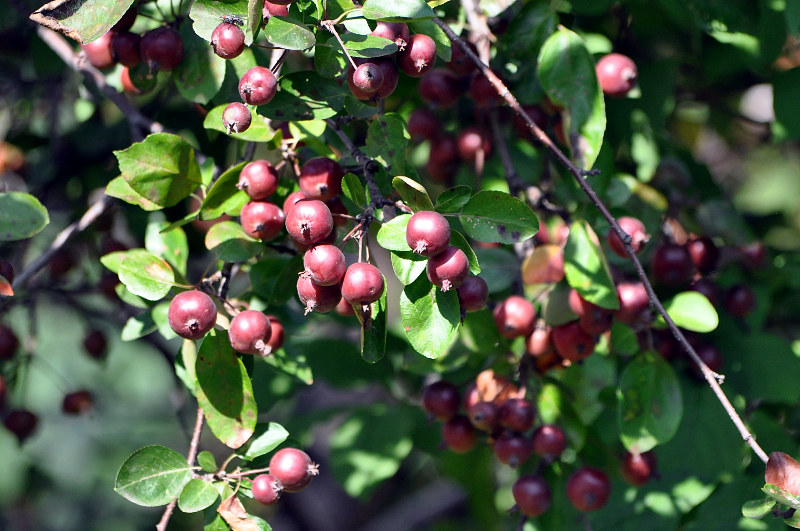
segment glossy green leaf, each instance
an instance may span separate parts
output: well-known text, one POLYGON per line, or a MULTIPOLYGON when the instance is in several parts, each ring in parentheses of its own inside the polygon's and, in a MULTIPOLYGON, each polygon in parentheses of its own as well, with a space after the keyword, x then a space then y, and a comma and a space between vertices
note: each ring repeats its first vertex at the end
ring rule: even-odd
POLYGON ((387 223, 383 223, 378 231, 376 238, 379 245, 385 249, 393 251, 412 251, 406 240, 406 228, 410 219, 410 215, 403 214, 395 217, 387 223))
POLYGON ((132 341, 145 336, 155 331, 157 327, 151 315, 151 311, 146 311, 138 315, 132 316, 128 319, 121 332, 121 337, 122 341, 132 341))
POLYGON ((214 454, 209 451, 200 451, 197 456, 197 462, 200 466, 204 472, 213 473, 217 471, 218 467, 214 454))
POLYGON ((148 507, 165 505, 179 496, 184 486, 191 478, 191 469, 184 456, 169 448, 158 445, 151 445, 138 450, 128 457, 121 467, 117 474, 114 488, 116 492, 135 504, 148 507))
POLYGON ((227 14, 240 17, 244 23, 241 27, 245 35, 245 45, 250 46, 253 41, 254 31, 261 20, 261 10, 257 11, 256 16, 251 18, 248 8, 248 0, 194 0, 189 15, 193 22, 193 29, 196 34, 206 41, 206 45, 211 49, 210 42, 213 31, 222 21, 227 14))
POLYGON ((184 487, 178 499, 178 508, 183 512, 188 513, 192 513, 200 511, 212 505, 219 497, 219 493, 211 482, 200 479, 191 479, 184 487))
POLYGON ((760 519, 770 513, 777 502, 776 500, 770 497, 756 500, 751 500, 745 503, 742 507, 742 515, 748 518, 760 519))
POLYGON ((363 209, 367 205, 364 187, 358 177, 351 173, 344 174, 342 181, 342 195, 356 206, 363 209))
POLYGON ((442 192, 437 198, 435 208, 436 211, 443 214, 448 213, 458 213, 469 200, 471 196, 472 189, 468 186, 463 185, 459 185, 442 192))
POLYGON ((144 141, 135 143, 125 150, 113 151, 117 158, 122 176, 135 192, 161 207, 173 206, 184 199, 202 183, 198 164, 191 144, 179 136, 167 133, 156 133, 148 136, 144 141))
POLYGON ((405 150, 410 137, 402 117, 395 113, 387 113, 370 122, 365 145, 361 149, 366 155, 374 159, 382 165, 390 175, 400 175, 406 173, 406 163, 405 150))
POLYGON ((460 322, 460 309, 455 289, 444 292, 430 283, 426 276, 420 275, 416 281, 405 287, 400 297, 400 308, 402 325, 408 339, 414 349, 425 357, 436 359, 445 353, 455 339, 460 322))
POLYGON ((119 267, 119 276, 120 280, 130 292, 147 300, 155 301, 165 297, 173 285, 175 279, 173 270, 166 261, 144 250, 135 250, 128 253, 119 267))
POLYGON ((271 45, 288 50, 305 50, 311 48, 315 43, 315 37, 313 33, 305 27, 286 17, 274 16, 269 18, 268 22, 264 28, 263 35, 271 45))
POLYGON ((248 162, 243 162, 228 169, 220 175, 206 195, 201 206, 200 215, 200 220, 211 220, 219 218, 224 214, 234 216, 238 216, 242 207, 250 200, 245 192, 237 188, 238 181, 241 170, 248 162))
POLYGON ((394 188, 409 207, 416 212, 421 210, 428 211, 434 210, 433 204, 426 190, 423 186, 412 179, 402 176, 397 176, 392 179, 392 184, 394 188))
POLYGON ((254 37, 257 37, 261 24, 263 16, 264 3, 260 0, 247 0, 247 9, 248 17, 244 26, 250 31, 246 33, 251 33, 254 37))
POLYGON ((256 426, 257 408, 253 393, 251 381, 243 364, 232 349, 225 333, 212 330, 204 339, 198 353, 195 367, 197 380, 196 394, 199 405, 203 408, 208 426, 217 438, 226 445, 235 449, 241 447, 252 435, 256 426))
MULTIPOLYGON (((251 126, 246 130, 239 133, 231 133, 230 137, 240 140, 252 142, 273 142, 276 132, 271 129, 265 117, 258 114, 251 107, 251 126)), ((203 124, 204 128, 218 131, 228 134, 222 120, 222 115, 225 108, 228 104, 223 104, 209 110, 204 119, 203 124)))
POLYGON ((29 238, 42 230, 50 222, 48 211, 34 196, 21 192, 0 193, 0 241, 11 241, 29 238))
POLYGON ((618 418, 620 429, 620 439, 628 450, 639 453, 648 451, 657 445, 670 441, 677 431, 683 414, 683 403, 679 382, 671 366, 660 356, 645 352, 632 360, 621 374, 618 391, 618 418))
POLYGON ((497 191, 481 191, 471 197, 461 210, 460 220, 467 235, 474 239, 484 242, 497 242, 507 244, 512 244, 524 241, 532 237, 538 232, 539 224, 537 216, 528 206, 518 199, 506 193, 497 191))
POLYGON ((452 56, 451 42, 442 29, 431 20, 423 19, 419 19, 407 23, 412 34, 421 33, 427 35, 433 39, 436 45, 436 55, 442 61, 447 62, 451 60, 452 56))
POLYGON ((452 230, 450 244, 451 245, 460 249, 464 252, 468 260, 471 274, 476 275, 481 273, 481 268, 476 254, 464 236, 459 231, 452 230))
POLYGON ((206 104, 219 92, 225 76, 226 68, 226 61, 215 54, 209 43, 197 37, 187 23, 179 27, 184 47, 184 58, 174 71, 172 76, 181 95, 189 101, 201 104, 206 104))
POLYGON ((413 19, 418 19, 433 18, 435 15, 432 9, 422 0, 366 0, 362 5, 362 10, 364 17, 370 20, 379 20, 403 22, 413 19))
POLYGON ((564 251, 564 264, 565 276, 569 285, 577 291, 586 300, 601 307, 615 310, 619 308, 619 302, 614 284, 606 258, 601 249, 597 235, 587 221, 579 220, 571 223, 569 236, 564 251))
MULTIPOLYGON (((665 307, 669 316, 670 316, 677 326, 691 331, 704 333, 712 331, 716 329, 719 323, 719 318, 717 313, 710 301, 703 295, 695 291, 689 291, 680 293, 665 303, 665 307)), ((665 326, 666 324, 659 315, 657 322, 665 326)))
POLYGON ((409 250, 407 251, 391 251, 391 261, 394 273, 398 280, 405 285, 411 284, 426 270, 427 262, 427 257, 422 256, 409 250))
POLYGON ((267 423, 258 423, 250 441, 237 452, 238 456, 246 460, 252 460, 260 456, 268 453, 275 449, 289 437, 289 433, 284 427, 277 423, 273 422, 267 423))
POLYGON ((53 30, 58 31, 80 43, 89 43, 103 36, 125 13, 132 4, 134 0, 67 0, 60 2, 49 2, 34 12, 30 17, 34 21, 53 30))
MULTIPOLYGON (((146 211, 151 211, 160 210, 162 207, 142 196, 132 188, 128 182, 120 175, 110 181, 106 188, 105 193, 110 196, 120 199, 130 204, 136 205, 146 211)), ((220 113, 220 123, 221 121, 221 111, 220 113)))
POLYGON ((153 213, 151 216, 145 232, 145 248, 150 252, 157 256, 166 260, 172 267, 183 275, 186 275, 186 270, 189 251, 187 237, 184 231, 181 227, 175 227, 165 230, 170 225, 161 213, 153 213))
POLYGON ((398 47, 394 42, 384 38, 370 35, 361 35, 353 33, 348 33, 341 36, 347 50, 350 55, 355 58, 370 58, 390 55, 398 51, 398 47))
POLYGON ((551 101, 564 109, 563 117, 571 153, 573 161, 581 168, 590 168, 594 163, 600 151, 606 126, 605 103, 595 73, 595 63, 582 38, 565 27, 561 27, 545 41, 538 58, 538 73, 540 82, 551 101))
POLYGON ((781 489, 777 486, 772 484, 767 484, 762 487, 762 491, 766 493, 770 497, 783 505, 796 509, 800 509, 800 496, 795 495, 788 491, 781 489))
POLYGON ((216 254, 220 260, 231 262, 243 262, 262 253, 264 249, 264 245, 259 241, 252 238, 247 234, 239 223, 232 221, 223 221, 212 226, 206 234, 205 241, 206 248, 210 250, 216 254))
POLYGON ((364 361, 371 363, 375 363, 380 360, 384 356, 386 349, 387 321, 387 299, 386 280, 384 276, 384 289, 380 299, 370 304, 368 315, 363 315, 360 308, 354 308, 357 316, 361 325, 361 354, 364 361))

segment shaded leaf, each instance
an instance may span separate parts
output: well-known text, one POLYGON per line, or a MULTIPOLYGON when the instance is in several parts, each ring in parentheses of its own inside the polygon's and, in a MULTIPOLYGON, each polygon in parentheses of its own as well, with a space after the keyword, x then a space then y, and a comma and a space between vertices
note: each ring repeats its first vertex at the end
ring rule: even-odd
POLYGON ((187 23, 179 27, 184 47, 184 58, 174 71, 172 76, 179 91, 184 98, 195 103, 206 104, 217 94, 221 87, 225 76, 226 68, 226 61, 215 54, 209 43, 198 38, 187 23))
POLYGON ((238 456, 246 460, 251 460, 268 453, 275 449, 289 437, 289 433, 284 427, 279 424, 274 422, 268 423, 258 423, 250 441, 237 452, 238 456))
MULTIPOLYGON (((160 210, 162 207, 144 197, 134 190, 126 180, 122 176, 118 176, 110 181, 105 190, 106 195, 120 199, 130 204, 136 205, 146 211, 151 211, 160 210)), ((220 113, 220 122, 221 120, 221 111, 220 113)))
POLYGON ((166 221, 163 215, 157 214, 151 214, 151 220, 147 226, 145 234, 145 248, 150 252, 164 259, 172 265, 176 270, 185 276, 189 251, 187 238, 184 230, 179 226, 175 226, 169 229, 170 224, 166 221))
POLYGON ((564 250, 564 266, 565 274, 568 284, 578 292, 582 298, 596 305, 613 310, 619 309, 619 301, 606 258, 602 251, 596 234, 586 220, 578 220, 571 224, 568 238, 564 250))
POLYGON ((452 230, 450 244, 451 245, 460 249, 465 253, 469 263, 470 273, 474 275, 477 275, 481 273, 481 268, 478 259, 474 251, 464 236, 459 232, 455 230, 452 230))
POLYGON ((243 191, 237 188, 240 173, 242 169, 248 162, 243 162, 228 169, 220 175, 206 195, 203 201, 200 211, 200 220, 211 220, 216 219, 225 214, 233 216, 238 216, 242 208, 249 200, 249 196, 243 191))
POLYGON ((366 0, 363 4, 363 13, 364 17, 370 20, 379 20, 403 22, 413 19, 433 18, 436 15, 424 0, 366 0))
POLYGON ((384 288, 381 298, 369 305, 369 312, 368 316, 363 315, 360 307, 353 307, 361 325, 361 354, 363 359, 369 363, 376 363, 384 356, 386 349, 387 319, 387 300, 386 279, 383 277, 384 288))
POLYGON ((187 462, 185 457, 171 449, 160 445, 151 445, 138 450, 128 457, 119 470, 116 477, 114 490, 119 494, 135 504, 148 507, 164 505, 177 498, 184 486, 191 478, 191 468, 187 462))
POLYGON ((414 211, 430 211, 435 209, 425 187, 408 177, 401 176, 397 176, 392 179, 392 185, 406 204, 414 211))
POLYGON ((402 117, 395 113, 387 113, 370 122, 365 145, 362 150, 366 155, 374 159, 386 168, 387 172, 392 175, 398 175, 406 172, 406 163, 405 150, 410 137, 402 117))
POLYGON ((252 238, 247 234, 239 223, 232 221, 222 221, 212 226, 206 234, 205 241, 206 248, 210 250, 216 254, 220 260, 231 262, 242 262, 258 255, 264 250, 263 244, 259 241, 252 238))
POLYGON ((44 26, 59 32, 82 44, 94 41, 102 36, 115 24, 119 21, 131 5, 134 0, 54 0, 46 4, 34 12, 29 18, 44 26))
POLYGON ((407 251, 391 251, 391 261, 394 273, 398 280, 405 285, 412 284, 426 269, 428 258, 409 250, 407 251))
POLYGON ((26 239, 31 237, 41 231, 50 221, 47 209, 33 195, 17 191, 13 192, 0 193, 0 241, 10 241, 26 239))
POLYGON ((342 192, 343 196, 352 202, 358 207, 362 209, 366 207, 365 192, 364 188, 358 177, 351 173, 344 174, 342 181, 342 192))
POLYGON ((468 186, 463 185, 459 185, 441 192, 437 198, 435 210, 440 213, 458 213, 469 200, 471 196, 472 189, 468 186))
POLYGON ((274 46, 290 50, 305 50, 311 48, 315 43, 315 35, 305 27, 286 17, 274 16, 269 18, 262 35, 266 37, 267 41, 274 46))
POLYGON ((497 191, 481 191, 474 195, 463 208, 459 217, 467 235, 479 241, 512 244, 524 241, 535 235, 539 226, 538 219, 534 212, 520 200, 506 193, 497 191))
POLYGON ((394 42, 382 37, 370 35, 361 35, 353 33, 348 33, 341 36, 347 50, 350 55, 355 58, 370 58, 390 55, 398 51, 398 47, 394 42))
POLYGON ((314 380, 312 371, 309 365, 304 351, 296 348, 292 345, 285 345, 284 347, 273 352, 268 356, 261 358, 267 364, 275 369, 293 377, 307 385, 311 385, 314 380))
POLYGON ((132 341, 145 336, 155 331, 157 327, 153 319, 150 311, 146 311, 138 315, 132 316, 128 319, 121 332, 121 337, 122 341, 132 341))

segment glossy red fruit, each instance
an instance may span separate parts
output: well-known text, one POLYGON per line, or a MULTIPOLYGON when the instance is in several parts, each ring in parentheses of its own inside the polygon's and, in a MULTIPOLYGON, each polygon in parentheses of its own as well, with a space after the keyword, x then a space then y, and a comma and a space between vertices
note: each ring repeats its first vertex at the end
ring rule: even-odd
POLYGON ((282 206, 284 213, 288 213, 291 207, 298 201, 302 199, 308 199, 302 191, 296 191, 289 194, 285 199, 282 206))
POLYGON ((518 432, 524 432, 529 430, 533 425, 535 418, 536 410, 532 403, 522 398, 511 398, 504 401, 500 406, 498 412, 498 423, 503 427, 518 432))
POLYGON ((756 308, 756 298, 751 288, 743 284, 738 284, 729 288, 725 296, 725 309, 732 315, 736 317, 743 318, 749 315, 756 308))
POLYGON ((469 407, 467 411, 468 418, 475 428, 488 433, 492 433, 496 431, 498 426, 498 407, 494 402, 484 401, 480 401, 469 407))
POLYGON ((342 282, 341 293, 342 297, 348 302, 352 304, 368 304, 377 301, 382 296, 384 289, 384 284, 383 277, 379 269, 373 265, 365 262, 358 262, 350 265, 347 269, 342 282))
POLYGON ((75 259, 70 251, 62 248, 53 255, 49 263, 49 271, 52 278, 57 279, 62 277, 74 267, 75 263, 75 259))
POLYGON ((389 58, 384 57, 371 59, 371 62, 376 65, 381 69, 383 76, 383 82, 376 93, 380 98, 387 99, 395 90, 399 81, 399 69, 393 60, 389 58))
POLYGON ((114 36, 114 32, 109 31, 94 41, 88 43, 81 46, 82 50, 90 64, 96 68, 101 69, 107 69, 112 67, 115 63, 112 50, 112 40, 114 36))
POLYGON ((674 287, 688 284, 694 271, 694 267, 689 253, 684 246, 679 245, 672 243, 665 243, 656 250, 653 256, 651 264, 652 271, 655 281, 661 284, 674 287))
POLYGON ((758 269, 763 268, 767 264, 768 258, 767 250, 763 243, 759 242, 753 242, 739 247, 744 265, 751 269, 758 269))
POLYGON ((711 238, 707 237, 700 237, 688 241, 686 247, 690 255, 694 265, 700 273, 706 275, 712 272, 716 269, 719 258, 719 249, 711 238))
MULTIPOLYGON (((460 75, 464 75, 472 73, 477 67, 477 66, 457 43, 453 43, 452 48, 451 60, 447 63, 447 67, 451 70, 460 75)), ((466 41, 469 48, 478 56, 478 52, 476 47, 472 42, 466 41)))
POLYGON ((539 476, 530 475, 526 475, 517 479, 512 487, 512 493, 517 507, 522 514, 528 517, 537 517, 543 514, 550 508, 552 501, 552 492, 548 484, 545 479, 539 476))
POLYGON ((651 451, 639 454, 635 454, 630 452, 626 452, 621 465, 621 473, 626 482, 634 486, 641 486, 649 482, 649 480, 657 475, 658 465, 656 455, 651 451))
POLYGON ((222 22, 213 31, 211 37, 211 44, 216 55, 224 59, 232 59, 239 56, 245 48, 245 36, 243 30, 235 24, 222 22))
POLYGON ((452 71, 442 68, 435 68, 426 74, 420 81, 418 89, 421 97, 424 101, 430 104, 442 108, 452 107, 459 99, 461 95, 460 85, 457 77, 452 71))
POLYGON ((184 49, 182 39, 179 33, 170 27, 163 26, 149 31, 142 36, 140 47, 140 51, 142 59, 148 66, 151 72, 160 71, 169 71, 173 70, 182 62, 184 54, 184 49))
MULTIPOLYGON (((714 372, 719 373, 722 369, 724 360, 720 351, 714 345, 701 345, 694 348, 699 358, 714 372)), ((690 361, 690 365, 693 372, 698 379, 702 380, 704 379, 700 370, 695 366, 694 362, 690 361)))
POLYGON ((553 460, 559 458, 567 446, 567 441, 563 429, 556 425, 545 424, 538 427, 534 431, 532 437, 533 451, 538 455, 548 460, 553 460))
POLYGON ((4 325, 0 324, 0 361, 6 361, 12 359, 16 353, 17 349, 19 346, 19 341, 17 336, 11 328, 4 325))
POLYGON ((338 284, 343 278, 347 269, 345 257, 341 250, 334 245, 326 244, 316 244, 308 249, 305 253, 303 258, 305 271, 316 284, 323 286, 327 286, 338 284))
POLYGON ((800 496, 800 463, 790 456, 782 452, 770 452, 765 471, 765 483, 774 485, 796 496, 800 496))
POLYGON ((299 492, 308 486, 314 476, 318 475, 318 465, 312 462, 311 458, 304 451, 294 448, 283 448, 275 453, 272 457, 269 464, 270 472, 282 485, 285 492, 299 492))
POLYGON ((140 35, 126 31, 122 31, 114 34, 111 40, 111 48, 113 57, 115 61, 127 67, 133 67, 141 63, 141 55, 140 51, 141 39, 140 35))
POLYGON ((578 321, 575 321, 567 324, 554 327, 552 334, 553 340, 556 350, 562 358, 570 361, 575 362, 585 359, 594 352, 595 344, 594 337, 582 329, 578 321))
POLYGON ((251 200, 242 207, 240 215, 240 222, 246 233, 251 236, 266 241, 271 240, 281 233, 285 223, 285 218, 284 214, 278 206, 268 201, 259 201, 251 200))
POLYGON ((496 306, 493 313, 495 323, 500 334, 509 339, 529 335, 533 330, 535 325, 536 311, 532 303, 521 296, 514 295, 509 297, 501 303, 496 306))
POLYGON ((472 99, 478 107, 486 107, 500 101, 500 98, 497 91, 486 76, 481 72, 476 72, 472 77, 470 83, 469 92, 472 99))
POLYGON ((398 66, 403 72, 412 77, 422 77, 432 68, 436 60, 436 44, 432 38, 424 34, 414 34, 407 39, 407 43, 405 49, 397 55, 398 66))
POLYGON ((620 304, 620 308, 615 315, 620 322, 631 325, 643 320, 647 317, 649 310, 649 298, 643 283, 639 282, 620 282, 617 286, 617 293, 620 304))
POLYGON ((585 466, 575 471, 570 477, 567 482, 566 488, 567 496, 570 501, 579 511, 586 512, 594 511, 603 507, 607 502, 609 498, 611 489, 611 483, 606 473, 599 469, 593 467, 585 466))
POLYGON ((62 402, 62 411, 66 414, 74 415, 87 414, 93 409, 94 401, 93 396, 88 390, 79 390, 65 395, 62 402))
POLYGON ((487 131, 475 126, 469 126, 460 132, 457 139, 459 155, 465 162, 471 163, 475 161, 479 153, 482 153, 484 160, 489 157, 492 151, 492 146, 487 131))
POLYGON ((273 315, 268 315, 271 329, 271 334, 267 346, 266 353, 274 352, 282 347, 285 338, 284 327, 278 318, 273 315))
POLYGON ((244 354, 265 355, 268 343, 272 333, 270 322, 268 318, 264 313, 254 310, 245 310, 236 315, 232 320, 228 332, 230 343, 233 349, 244 354))
POLYGON ((93 358, 98 360, 105 359, 107 352, 107 340, 105 335, 101 330, 93 329, 88 332, 83 341, 83 346, 86 352, 93 358))
POLYGON ((299 178, 299 183, 300 191, 304 193, 306 197, 323 201, 327 201, 339 195, 341 191, 341 183, 344 175, 344 171, 340 165, 331 159, 324 157, 318 157, 310 160, 303 165, 299 178))
POLYGON ((409 115, 407 123, 409 134, 413 141, 431 140, 439 134, 441 129, 441 124, 432 111, 426 107, 416 107, 409 115))
MULTIPOLYGON (((643 249, 650 237, 647 233, 644 224, 638 219, 631 217, 620 217, 617 222, 625 233, 631 236, 631 246, 638 255, 643 249)), ((609 229, 607 239, 610 247, 614 253, 623 258, 630 258, 622 241, 613 229, 609 229)))
POLYGON ((281 4, 277 2, 270 2, 266 0, 264 2, 263 14, 263 18, 266 20, 273 16, 288 16, 288 6, 281 4))
POLYGON ((286 228, 291 237, 300 243, 309 246, 322 240, 330 234, 333 229, 333 218, 329 208, 322 201, 315 199, 300 199, 286 213, 286 228))
POLYGON ((461 398, 457 387, 449 381, 441 380, 424 387, 422 398, 422 404, 423 410, 437 420, 445 422, 456 416, 458 412, 461 398))
POLYGON ((360 65, 354 70, 351 77, 348 77, 348 82, 352 81, 352 85, 362 93, 370 95, 375 93, 379 90, 383 83, 383 70, 378 66, 371 62, 367 62, 360 65))
POLYGON ((170 303, 168 311, 168 322, 173 331, 179 336, 186 339, 196 340, 201 338, 213 328, 217 317, 217 309, 211 297, 205 293, 197 290, 191 290, 178 293, 170 303))
POLYGON ((525 339, 526 352, 531 356, 538 357, 548 354, 553 351, 552 334, 552 328, 543 322, 536 325, 533 331, 525 339))
POLYGON ((399 50, 403 50, 407 46, 410 36, 410 32, 406 23, 377 21, 375 29, 369 34, 371 35, 386 38, 398 44, 399 50))
POLYGON ((429 258, 426 268, 428 278, 432 284, 438 287, 443 291, 447 291, 453 288, 458 288, 462 284, 469 274, 469 263, 465 253, 460 249, 454 246, 448 246, 444 251, 429 258))
POLYGON ((254 66, 247 71, 241 78, 238 85, 238 90, 242 99, 246 104, 255 105, 262 105, 267 103, 272 100, 277 91, 277 79, 270 69, 262 66, 254 66))
POLYGON ((298 296, 305 308, 305 314, 314 311, 318 313, 326 313, 332 311, 337 305, 342 296, 340 285, 325 286, 321 286, 313 282, 309 276, 299 275, 297 283, 297 290, 298 296))
POLYGON ((343 298, 342 297, 335 309, 336 313, 344 317, 347 317, 355 315, 355 311, 352 305, 343 298))
POLYGON ((533 448, 531 439, 519 433, 504 433, 495 440, 493 450, 495 455, 499 461, 514 468, 528 461, 532 454, 533 448))
POLYGON ((574 290, 570 294, 570 306, 579 316, 579 326, 590 335, 598 335, 610 330, 613 321, 614 311, 596 305, 584 299, 574 290))
POLYGON ((264 505, 271 505, 277 502, 283 489, 282 483, 272 474, 261 474, 253 478, 251 490, 254 499, 264 505))
POLYGON ((468 276, 457 290, 460 307, 463 311, 468 313, 478 311, 484 308, 488 300, 489 292, 488 286, 485 280, 479 276, 468 276))
POLYGON ((5 428, 15 435, 20 445, 32 435, 36 428, 38 423, 38 416, 32 412, 26 409, 13 409, 8 412, 3 420, 3 424, 5 428))
POLYGON ((250 110, 243 104, 238 102, 234 102, 227 105, 224 110, 222 116, 222 122, 228 134, 235 133, 245 132, 251 125, 252 117, 250 110))
POLYGON ((617 97, 625 96, 635 85, 637 80, 638 74, 635 63, 628 57, 624 55, 616 53, 611 53, 601 58, 597 63, 595 67, 596 75, 602 91, 608 96, 617 97))
POLYGON ((266 160, 256 160, 249 163, 242 168, 238 179, 237 188, 246 192, 249 197, 254 200, 263 200, 270 196, 277 190, 279 178, 278 173, 270 162, 266 160))
POLYGON ((434 211, 417 211, 409 219, 406 231, 406 242, 413 251, 423 256, 432 257, 445 251, 449 245, 451 234, 450 225, 444 216, 434 211))
POLYGON ((120 32, 130 30, 134 23, 138 14, 135 6, 131 6, 116 23, 110 30, 120 32))
POLYGON ((474 427, 466 416, 462 415, 457 415, 442 425, 442 436, 445 443, 449 449, 457 453, 467 453, 473 449, 477 441, 477 433, 474 427))

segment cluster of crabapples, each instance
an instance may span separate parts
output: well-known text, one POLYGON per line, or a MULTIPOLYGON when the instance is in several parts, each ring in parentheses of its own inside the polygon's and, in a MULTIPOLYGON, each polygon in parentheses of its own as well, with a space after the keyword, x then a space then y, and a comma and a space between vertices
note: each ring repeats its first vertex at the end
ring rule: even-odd
POLYGON ((283 492, 294 493, 299 492, 307 487, 311 481, 318 473, 318 467, 304 451, 294 448, 282 448, 271 457, 269 465, 269 472, 260 474, 252 479, 251 490, 252 495, 255 500, 265 505, 270 505, 276 503, 283 492))

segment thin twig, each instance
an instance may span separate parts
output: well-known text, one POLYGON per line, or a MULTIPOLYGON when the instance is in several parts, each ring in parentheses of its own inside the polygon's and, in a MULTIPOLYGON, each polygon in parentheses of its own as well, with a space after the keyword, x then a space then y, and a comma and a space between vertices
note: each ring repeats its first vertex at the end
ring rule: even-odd
POLYGON ((325 20, 320 23, 322 27, 332 33, 340 45, 345 55, 348 59, 353 69, 356 70, 357 66, 353 59, 346 48, 344 43, 341 38, 334 25, 334 21, 330 20, 325 20))
MULTIPOLYGON (((190 467, 194 466, 198 451, 200 436, 202 432, 204 413, 202 408, 198 406, 197 410, 196 419, 189 450, 187 461, 190 467)), ((166 506, 161 518, 156 527, 157 531, 165 531, 177 503, 177 498, 166 506)))

